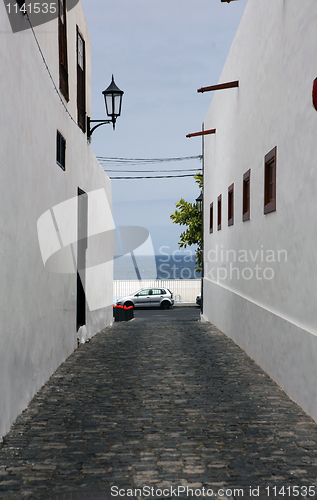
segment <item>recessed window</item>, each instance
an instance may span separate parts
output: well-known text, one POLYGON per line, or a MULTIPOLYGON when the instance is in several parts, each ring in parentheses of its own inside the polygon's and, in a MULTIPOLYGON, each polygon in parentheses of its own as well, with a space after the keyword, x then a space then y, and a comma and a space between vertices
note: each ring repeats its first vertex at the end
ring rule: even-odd
POLYGON ((212 233, 213 233, 213 203, 211 203, 210 206, 210 211, 209 228, 209 232, 212 233))
POLYGON ((276 161, 277 147, 274 147, 265 157, 264 185, 264 214, 272 212, 276 210, 276 161))
POLYGON ((77 26, 77 96, 78 124, 85 133, 86 130, 86 103, 85 68, 85 42, 79 31, 77 26))
POLYGON ((59 166, 65 171, 66 169, 66 141, 65 139, 59 131, 57 131, 56 148, 56 161, 59 166))
POLYGON ((230 226, 234 224, 234 184, 231 184, 228 189, 228 226, 230 226))
POLYGON ((221 230, 221 224, 222 206, 222 195, 219 195, 217 201, 217 229, 220 230, 221 230))
POLYGON ((243 176, 243 212, 242 217, 243 221, 251 220, 250 219, 250 177, 251 169, 249 169, 243 176))
POLYGON ((58 21, 59 50, 59 66, 60 88, 61 92, 67 101, 69 100, 68 75, 68 70, 67 47, 67 30, 66 7, 66 0, 58 0, 58 9, 59 14, 58 21))

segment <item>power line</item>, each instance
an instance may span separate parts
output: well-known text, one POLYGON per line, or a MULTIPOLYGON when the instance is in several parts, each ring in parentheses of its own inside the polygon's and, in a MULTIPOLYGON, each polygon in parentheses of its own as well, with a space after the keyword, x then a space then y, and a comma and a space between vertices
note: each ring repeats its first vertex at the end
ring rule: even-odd
POLYGON ((149 164, 167 162, 171 162, 191 160, 201 160, 203 155, 197 155, 195 156, 180 157, 166 158, 131 158, 113 157, 109 157, 97 156, 98 161, 101 163, 124 164, 135 164, 133 165, 142 164, 149 164))
POLYGON ((114 169, 116 170, 112 170, 105 168, 104 167, 104 171, 108 172, 125 173, 145 173, 170 172, 195 172, 203 170, 199 167, 199 168, 184 169, 166 170, 120 170, 114 169))
POLYGON ((191 173, 193 174, 170 175, 164 176, 131 176, 127 177, 123 176, 117 177, 110 177, 111 180, 128 179, 149 179, 168 178, 173 178, 188 177, 192 177, 196 174, 191 173))
POLYGON ((163 158, 133 158, 115 157, 111 157, 97 156, 98 161, 99 160, 112 161, 110 160, 131 161, 143 161, 147 162, 158 161, 178 161, 194 159, 202 159, 202 155, 197 155, 193 156, 179 157, 175 157, 167 158, 169 157, 163 158))
MULTIPOLYGON (((100 163, 122 166, 126 164, 130 166, 137 165, 146 165, 158 163, 169 162, 192 160, 201 160, 203 155, 197 155, 195 156, 164 158, 134 158, 112 157, 97 157, 100 163)), ((177 172, 193 172, 176 175, 142 176, 113 176, 109 178, 115 180, 124 179, 151 179, 164 178, 193 177, 197 172, 202 170, 201 167, 186 169, 158 170, 115 170, 109 169, 103 164, 103 168, 106 172, 127 173, 152 173, 164 172, 168 173, 177 172)))

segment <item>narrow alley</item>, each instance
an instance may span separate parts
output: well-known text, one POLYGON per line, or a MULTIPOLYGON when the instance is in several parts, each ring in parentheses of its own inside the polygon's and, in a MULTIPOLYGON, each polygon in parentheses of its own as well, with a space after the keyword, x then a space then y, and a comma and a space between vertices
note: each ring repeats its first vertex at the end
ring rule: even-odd
POLYGON ((176 307, 167 311, 136 311, 134 320, 115 324, 96 335, 89 343, 82 345, 61 366, 18 419, 0 446, 0 499, 28 499, 70 498, 58 496, 65 491, 112 491, 112 498, 119 498, 137 488, 152 488, 153 498, 167 498, 201 496, 230 497, 234 498, 256 496, 260 490, 260 498, 315 497, 317 461, 317 425, 236 345, 212 325, 198 321, 198 309, 194 307, 176 307))

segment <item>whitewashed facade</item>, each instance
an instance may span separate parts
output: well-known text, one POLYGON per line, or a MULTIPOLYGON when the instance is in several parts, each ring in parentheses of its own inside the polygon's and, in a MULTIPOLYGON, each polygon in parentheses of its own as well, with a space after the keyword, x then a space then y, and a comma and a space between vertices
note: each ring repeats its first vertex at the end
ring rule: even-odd
POLYGON ((205 170, 204 175, 204 296, 203 317, 214 324, 239 345, 281 386, 286 393, 317 421, 317 252, 316 194, 317 190, 317 113, 312 103, 313 82, 317 76, 317 41, 316 32, 317 4, 315 0, 249 0, 220 78, 219 83, 239 81, 239 87, 215 91, 204 125, 205 130, 216 128, 216 133, 204 137, 205 170), (249 174, 250 208, 243 222, 243 211, 249 174), (267 156, 271 151, 276 152, 275 187, 274 182, 274 170, 267 156), (228 205, 233 187, 233 221, 228 205), (218 221, 218 199, 221 194, 221 221, 218 221), (272 192, 264 171, 272 175, 272 192), (265 213, 264 204, 272 207, 265 213))
POLYGON ((90 41, 86 23, 80 2, 67 13, 67 47, 68 99, 60 91, 60 57, 59 18, 34 28, 38 44, 30 28, 13 34, 4 5, 0 2, 0 48, 1 58, 0 81, 1 119, 0 126, 1 192, 0 201, 1 212, 0 225, 1 256, 0 287, 1 301, 0 356, 0 437, 6 433, 17 416, 56 369, 76 349, 78 340, 83 341, 89 338, 112 322, 112 256, 111 183, 93 155, 85 133, 78 124, 77 94, 78 66, 77 46, 79 33, 85 44, 85 112, 90 116, 90 41), (88 235, 96 235, 94 241, 88 243, 86 254, 86 296, 79 326, 77 312, 78 300, 76 264, 78 222, 78 188, 88 194, 88 235), (66 141, 65 171, 57 162, 57 130, 66 141), (69 256, 74 268, 63 266, 69 256), (60 252, 68 245, 68 253, 60 252))

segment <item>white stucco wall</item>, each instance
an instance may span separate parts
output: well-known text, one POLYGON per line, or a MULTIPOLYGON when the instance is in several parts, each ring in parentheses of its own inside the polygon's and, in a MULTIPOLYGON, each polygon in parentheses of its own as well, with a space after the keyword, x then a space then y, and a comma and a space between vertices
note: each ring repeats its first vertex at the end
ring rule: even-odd
POLYGON ((299 5, 298 0, 249 0, 219 82, 239 81, 239 87, 215 92, 205 122, 205 129, 216 128, 216 135, 205 137, 204 233, 205 241, 204 316, 237 342, 278 382, 289 395, 317 420, 316 367, 317 331, 316 248, 317 238, 314 196, 317 186, 315 163, 317 155, 317 113, 312 105, 312 86, 317 74, 315 23, 317 7, 315 0, 306 0, 299 5), (277 145, 277 210, 264 216, 264 156, 277 145), (251 221, 242 222, 242 202, 243 174, 251 168, 251 221), (234 182, 234 226, 228 226, 228 187, 234 182), (222 193, 222 229, 217 231, 217 197, 222 193), (209 205, 214 202, 214 232, 209 235, 209 205))
MULTIPOLYGON (((77 345, 76 310, 76 274, 64 274, 50 271, 44 267, 37 232, 37 223, 42 214, 63 202, 77 196, 78 187, 87 192, 103 189, 111 207, 111 183, 92 153, 85 134, 70 118, 62 105, 44 65, 31 30, 13 34, 2 2, 0 6, 0 46, 1 58, 0 81, 1 108, 0 137, 1 182, 0 187, 0 204, 1 208, 0 233, 2 263, 0 271, 1 317, 0 342, 0 437, 5 434, 16 417, 28 404, 32 397, 56 369, 73 351, 77 345), (67 140, 65 173, 56 163, 56 134, 57 128, 67 140)), ((87 111, 90 115, 90 41, 82 8, 80 3, 68 13, 68 60, 70 101, 66 106, 77 123, 76 90, 76 23, 85 39, 86 45, 86 75, 87 111)), ((102 269, 103 280, 91 282, 87 277, 87 286, 94 296, 104 296, 105 300, 100 302, 101 307, 91 311, 87 308, 87 317, 85 337, 89 338, 112 322, 112 264, 102 269)), ((58 43, 58 24, 56 20, 34 29, 55 83, 59 88, 58 43)), ((110 232, 97 247, 88 248, 87 259, 93 257, 92 261, 101 263, 112 260, 112 238, 110 232)), ((74 223, 77 229, 77 219, 74 223)))

